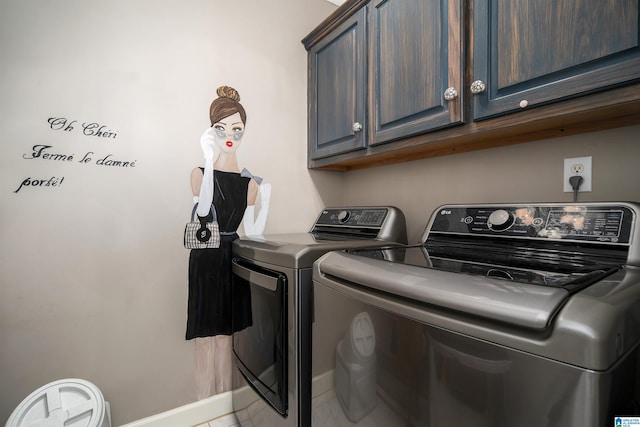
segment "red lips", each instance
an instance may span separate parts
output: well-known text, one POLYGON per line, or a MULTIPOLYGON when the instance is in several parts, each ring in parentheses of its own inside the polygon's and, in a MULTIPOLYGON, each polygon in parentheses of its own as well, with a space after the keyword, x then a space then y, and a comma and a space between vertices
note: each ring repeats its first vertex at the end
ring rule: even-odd
POLYGON ((226 146, 230 148, 233 146, 233 142, 231 141, 226 141, 226 146))

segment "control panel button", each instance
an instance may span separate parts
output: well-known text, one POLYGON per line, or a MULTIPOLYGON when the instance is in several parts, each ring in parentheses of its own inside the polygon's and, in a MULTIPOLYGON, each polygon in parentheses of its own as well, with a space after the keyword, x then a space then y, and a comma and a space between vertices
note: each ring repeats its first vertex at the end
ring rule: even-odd
POLYGON ((499 209, 491 213, 487 221, 487 224, 490 229, 496 231, 502 231, 508 229, 514 223, 514 219, 513 215, 509 212, 503 209, 499 209))

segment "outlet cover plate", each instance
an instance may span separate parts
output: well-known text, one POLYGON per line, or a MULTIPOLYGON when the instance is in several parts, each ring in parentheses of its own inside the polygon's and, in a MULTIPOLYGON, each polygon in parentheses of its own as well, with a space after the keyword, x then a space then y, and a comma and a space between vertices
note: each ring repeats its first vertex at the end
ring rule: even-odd
POLYGON ((564 164, 563 183, 564 192, 569 192, 573 193, 573 189, 569 182, 569 178, 574 175, 577 175, 573 171, 577 165, 582 165, 583 172, 579 174, 583 177, 583 182, 579 188, 579 192, 592 192, 592 156, 584 156, 586 157, 564 158, 564 164))

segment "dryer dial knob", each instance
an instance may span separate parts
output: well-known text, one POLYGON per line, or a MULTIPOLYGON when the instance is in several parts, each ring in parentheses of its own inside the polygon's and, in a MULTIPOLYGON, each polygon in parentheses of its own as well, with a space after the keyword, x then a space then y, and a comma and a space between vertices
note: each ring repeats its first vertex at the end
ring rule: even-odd
POLYGON ((496 231, 502 231, 507 229, 513 224, 515 220, 513 215, 509 212, 503 209, 499 209, 491 213, 488 219, 487 224, 490 229, 496 231))
POLYGON ((350 216, 350 212, 346 210, 343 210, 338 213, 338 219, 339 223, 346 223, 348 220, 350 216))

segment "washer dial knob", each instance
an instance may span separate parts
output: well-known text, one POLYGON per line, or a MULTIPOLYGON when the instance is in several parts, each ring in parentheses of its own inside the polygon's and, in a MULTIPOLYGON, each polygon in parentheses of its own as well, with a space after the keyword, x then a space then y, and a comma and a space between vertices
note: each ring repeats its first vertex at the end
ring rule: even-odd
POLYGON ((350 212, 346 210, 343 210, 338 213, 338 221, 341 223, 346 223, 348 220, 350 216, 350 212))
POLYGON ((514 216, 509 212, 503 209, 499 209, 491 213, 488 219, 487 224, 490 229, 496 231, 502 231, 508 229, 515 221, 514 216))

